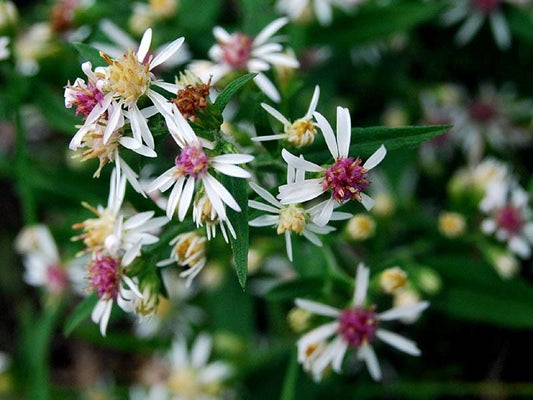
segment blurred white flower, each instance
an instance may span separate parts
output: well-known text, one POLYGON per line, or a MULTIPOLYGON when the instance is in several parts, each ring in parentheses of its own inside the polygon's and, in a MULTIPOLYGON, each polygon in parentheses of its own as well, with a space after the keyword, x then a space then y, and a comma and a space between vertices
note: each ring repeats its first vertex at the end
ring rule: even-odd
POLYGON ((496 238, 501 241, 507 242, 510 251, 515 254, 523 258, 529 258, 531 254, 531 247, 533 243, 533 225, 532 214, 529 204, 529 194, 517 184, 512 182, 499 182, 488 187, 486 194, 480 204, 480 209, 489 216, 482 221, 481 227, 482 231, 487 234, 495 234, 496 238))
POLYGON ((8 59, 10 56, 10 52, 9 48, 10 38, 8 37, 4 36, 0 37, 0 61, 3 60, 8 59))
POLYGON ((500 49, 507 49, 511 44, 511 35, 508 24, 502 9, 504 2, 516 6, 531 4, 530 0, 454 0, 450 2, 451 6, 449 10, 443 14, 442 20, 445 25, 453 25, 462 20, 465 20, 455 37, 458 44, 463 45, 467 44, 479 31, 485 20, 488 20, 496 43, 500 49))
POLYGON ((54 240, 47 226, 38 224, 25 227, 19 234, 15 241, 15 248, 23 257, 23 263, 25 267, 24 280, 29 285, 46 289, 49 292, 56 295, 61 294, 68 288, 70 279, 68 268, 63 264, 54 240))
POLYGON ((23 75, 33 76, 39 71, 39 61, 52 52, 54 48, 52 42, 52 32, 48 23, 43 22, 34 24, 26 31, 19 36, 14 40, 13 49, 17 70, 23 75))
POLYGON ((358 264, 353 301, 353 305, 343 310, 324 304, 308 300, 296 299, 296 306, 317 315, 333 318, 333 322, 325 323, 307 333, 298 340, 298 359, 312 374, 315 380, 320 380, 325 369, 330 364, 335 372, 340 373, 344 357, 349 348, 357 350, 357 357, 365 362, 369 372, 374 380, 381 380, 381 370, 372 345, 374 341, 378 339, 410 355, 417 356, 421 354, 415 343, 397 334, 379 327, 382 322, 400 319, 415 312, 421 312, 429 306, 429 302, 422 302, 406 307, 397 307, 378 314, 375 310, 375 306, 367 306, 367 291, 369 283, 369 269, 362 264, 358 264), (335 338, 328 342, 331 337, 335 338))
POLYGON ((357 5, 367 0, 278 0, 276 4, 276 9, 281 13, 285 14, 292 20, 298 20, 307 19, 307 16, 312 12, 321 25, 330 25, 333 18, 333 7, 337 7, 343 11, 348 12, 354 9, 357 5))
POLYGON ((200 74, 200 69, 193 66, 193 71, 205 81, 211 76, 213 84, 217 82, 224 76, 233 71, 244 71, 258 74, 253 80, 261 90, 272 100, 276 102, 280 101, 280 94, 274 85, 264 73, 276 65, 294 68, 299 68, 299 63, 295 58, 283 53, 283 48, 278 39, 272 38, 275 33, 289 22, 287 18, 280 18, 270 23, 254 38, 239 32, 231 34, 219 25, 213 29, 213 33, 218 43, 211 47, 209 51, 209 56, 213 62, 212 64, 204 64, 206 75, 200 74))

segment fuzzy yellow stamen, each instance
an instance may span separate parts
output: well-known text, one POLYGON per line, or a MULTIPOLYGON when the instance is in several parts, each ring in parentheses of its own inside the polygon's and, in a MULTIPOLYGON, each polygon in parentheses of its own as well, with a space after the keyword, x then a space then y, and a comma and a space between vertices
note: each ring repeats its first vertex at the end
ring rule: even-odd
POLYGON ((137 60, 137 56, 130 50, 121 59, 115 60, 111 60, 108 56, 101 52, 100 55, 109 65, 109 70, 107 90, 117 93, 127 103, 134 102, 144 95, 150 84, 150 74, 149 70, 151 58, 146 63, 142 63, 137 60))
POLYGON ((277 233, 281 234, 287 231, 291 231, 298 234, 302 234, 305 228, 306 222, 306 212, 301 206, 294 204, 285 207, 280 210, 278 227, 277 228, 277 233))

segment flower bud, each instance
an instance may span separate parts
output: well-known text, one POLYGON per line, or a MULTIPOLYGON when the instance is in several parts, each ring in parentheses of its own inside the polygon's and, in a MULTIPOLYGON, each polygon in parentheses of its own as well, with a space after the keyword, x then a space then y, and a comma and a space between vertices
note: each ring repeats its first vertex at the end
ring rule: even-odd
POLYGON ((364 214, 357 214, 350 219, 347 224, 346 231, 350 239, 358 241, 363 241, 371 237, 375 234, 376 225, 374 219, 368 215, 364 214))
POLYGON ((418 280, 418 285, 420 289, 429 294, 434 295, 440 291, 442 286, 442 282, 441 278, 437 272, 430 268, 423 267, 419 270, 417 278, 418 280))
POLYGON ((456 238, 464 234, 466 228, 466 224, 464 216, 462 214, 454 212, 444 212, 440 214, 438 223, 439 231, 445 236, 449 238, 456 238))
POLYGON ((379 279, 379 285, 383 292, 388 294, 392 294, 396 293, 405 287, 407 283, 407 276, 406 272, 399 267, 393 267, 387 269, 380 274, 379 279))
POLYGON ((300 333, 308 329, 309 325, 309 321, 311 314, 306 310, 297 307, 293 307, 289 312, 287 318, 290 328, 296 333, 300 333))

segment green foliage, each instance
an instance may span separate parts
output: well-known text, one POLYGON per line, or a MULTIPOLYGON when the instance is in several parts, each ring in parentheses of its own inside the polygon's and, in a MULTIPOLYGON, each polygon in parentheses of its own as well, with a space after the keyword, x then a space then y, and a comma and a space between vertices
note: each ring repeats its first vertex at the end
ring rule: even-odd
POLYGON ((80 56, 83 61, 87 61, 91 62, 93 68, 100 66, 104 66, 107 65, 104 59, 100 55, 100 51, 92 46, 79 42, 75 42, 77 43, 73 43, 74 48, 76 49, 80 56))
POLYGON ((248 270, 249 227, 248 224, 248 201, 246 180, 239 178, 230 177, 225 175, 222 179, 223 184, 234 197, 242 211, 238 212, 228 208, 227 211, 228 217, 234 228, 236 235, 236 240, 229 233, 229 238, 233 254, 233 260, 239 282, 242 288, 245 288, 248 270))
POLYGON ((242 87, 254 78, 258 74, 245 74, 228 84, 225 88, 217 97, 214 104, 221 112, 223 111, 231 99, 242 87))
POLYGON ((92 311, 98 300, 97 295, 93 293, 87 297, 82 300, 72 312, 66 320, 64 325, 63 332, 65 336, 69 336, 78 326, 90 316, 92 311))

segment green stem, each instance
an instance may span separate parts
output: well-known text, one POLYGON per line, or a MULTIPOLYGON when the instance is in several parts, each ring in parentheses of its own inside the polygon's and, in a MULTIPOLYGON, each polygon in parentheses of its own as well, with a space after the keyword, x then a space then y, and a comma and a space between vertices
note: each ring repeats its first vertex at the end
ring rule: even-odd
POLYGON ((14 122, 16 133, 16 142, 15 167, 18 184, 18 190, 22 207, 24 223, 27 225, 37 223, 38 219, 37 214, 37 203, 29 180, 30 170, 28 160, 28 152, 26 144, 26 136, 20 112, 20 102, 16 107, 14 113, 14 122))

